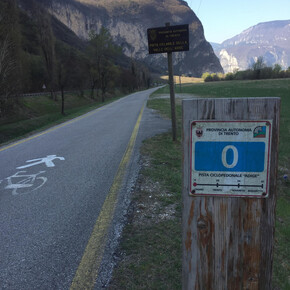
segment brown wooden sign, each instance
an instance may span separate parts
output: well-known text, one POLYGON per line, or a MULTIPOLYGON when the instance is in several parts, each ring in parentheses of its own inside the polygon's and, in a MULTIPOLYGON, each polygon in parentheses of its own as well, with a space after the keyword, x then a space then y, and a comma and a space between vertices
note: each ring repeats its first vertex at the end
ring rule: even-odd
MULTIPOLYGON (((226 99, 203 98, 201 99, 183 100, 183 230, 183 289, 234 289, 271 290, 275 218, 275 208, 277 196, 277 178, 280 102, 280 98, 232 98, 226 99), (208 186, 211 182, 201 187, 197 184, 204 183, 202 171, 196 176, 191 177, 191 158, 193 153, 191 147, 192 133, 197 134, 200 140, 213 138, 213 142, 219 142, 219 133, 225 146, 227 141, 226 137, 232 134, 242 141, 255 142, 254 146, 259 146, 260 142, 266 142, 266 135, 270 137, 268 150, 260 150, 256 155, 263 154, 265 162, 264 167, 267 168, 266 154, 269 154, 270 162, 269 172, 265 175, 263 190, 267 187, 265 194, 255 191, 262 186, 253 187, 254 182, 259 180, 255 174, 250 175, 251 168, 247 167, 240 175, 243 180, 239 178, 240 186, 232 186, 236 184, 235 174, 228 174, 209 167, 213 155, 203 155, 206 168, 198 168, 198 159, 194 169, 204 169, 211 172, 207 178, 217 178, 213 181, 226 185, 213 187, 222 190, 219 195, 208 186), (230 189, 236 196, 227 197, 230 183, 230 189), (250 129, 251 135, 241 135, 250 129), (266 178, 269 173, 269 181, 266 187, 266 178), (204 195, 194 195, 193 190, 204 195), (214 137, 212 132, 219 132, 214 137), (224 124, 237 124, 241 124, 232 126, 224 124), (254 189, 248 192, 249 187, 254 189), (222 175, 226 175, 222 181, 222 175), (257 129, 266 129, 261 131, 257 129)), ((229 159, 222 161, 222 153, 227 154, 226 149, 221 150, 214 162, 224 162, 226 167, 233 167, 228 170, 234 170, 239 162, 239 158, 246 160, 239 146, 230 139, 233 145, 228 146, 229 159)), ((197 154, 209 151, 206 144, 200 144, 204 147, 197 154)), ((216 144, 215 153, 221 144, 216 144)))
POLYGON ((188 24, 184 25, 180 25, 163 27, 151 28, 147 30, 148 40, 149 54, 164 53, 168 53, 182 51, 189 51, 189 31, 188 24))

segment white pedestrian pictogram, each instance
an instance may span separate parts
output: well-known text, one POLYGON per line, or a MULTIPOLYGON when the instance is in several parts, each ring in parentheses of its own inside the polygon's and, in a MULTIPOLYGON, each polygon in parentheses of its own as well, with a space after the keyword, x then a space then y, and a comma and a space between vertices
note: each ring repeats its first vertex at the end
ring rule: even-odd
POLYGON ((56 159, 63 160, 65 160, 66 159, 62 157, 58 157, 55 155, 48 155, 48 156, 43 158, 39 158, 31 160, 25 161, 30 164, 28 164, 23 166, 17 167, 17 169, 23 169, 37 165, 44 163, 47 167, 55 167, 55 165, 52 161, 56 159))

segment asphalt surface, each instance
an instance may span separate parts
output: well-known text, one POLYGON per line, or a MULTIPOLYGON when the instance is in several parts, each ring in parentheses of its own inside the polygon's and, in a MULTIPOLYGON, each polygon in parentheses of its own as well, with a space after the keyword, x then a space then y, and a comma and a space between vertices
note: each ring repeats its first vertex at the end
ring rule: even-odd
MULTIPOLYGON (((113 103, 38 135, 23 142, 23 140, 13 145, 0 148, 0 289, 69 289, 105 199, 110 189, 141 109, 153 89, 130 95, 113 103)), ((117 246, 126 213, 126 208, 130 200, 130 190, 133 186, 138 172, 138 149, 143 139, 169 129, 169 121, 164 121, 150 110, 145 108, 135 147, 126 175, 120 187, 120 191, 113 224, 109 229, 108 241, 96 285, 96 290, 107 285, 114 263, 114 251, 117 246)))

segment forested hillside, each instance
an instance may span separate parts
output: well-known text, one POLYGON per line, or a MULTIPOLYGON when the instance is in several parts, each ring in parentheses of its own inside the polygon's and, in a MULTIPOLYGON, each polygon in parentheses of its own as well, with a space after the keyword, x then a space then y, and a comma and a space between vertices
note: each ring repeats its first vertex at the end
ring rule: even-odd
POLYGON ((37 1, 0 0, 0 118, 12 111, 19 95, 26 93, 45 91, 49 91, 53 100, 57 91, 76 90, 82 96, 84 89, 91 89, 91 97, 95 98, 97 93, 104 101, 108 91, 112 88, 118 87, 120 90, 129 91, 142 87, 148 87, 150 80, 150 74, 146 67, 124 56, 120 48, 113 43, 111 36, 105 28, 101 29, 98 34, 92 31, 88 40, 82 40, 63 24, 50 14, 37 1))

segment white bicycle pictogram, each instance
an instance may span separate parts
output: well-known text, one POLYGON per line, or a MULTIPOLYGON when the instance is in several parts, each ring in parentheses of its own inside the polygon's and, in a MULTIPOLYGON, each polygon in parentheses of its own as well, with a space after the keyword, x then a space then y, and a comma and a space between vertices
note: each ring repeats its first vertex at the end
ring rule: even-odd
POLYGON ((46 172, 45 171, 41 171, 35 174, 23 174, 27 172, 25 171, 20 171, 7 178, 6 177, 8 184, 5 188, 6 189, 12 189, 12 194, 15 195, 24 194, 35 191, 36 190, 40 188, 46 183, 47 179, 46 177, 40 176, 38 176, 46 172))

